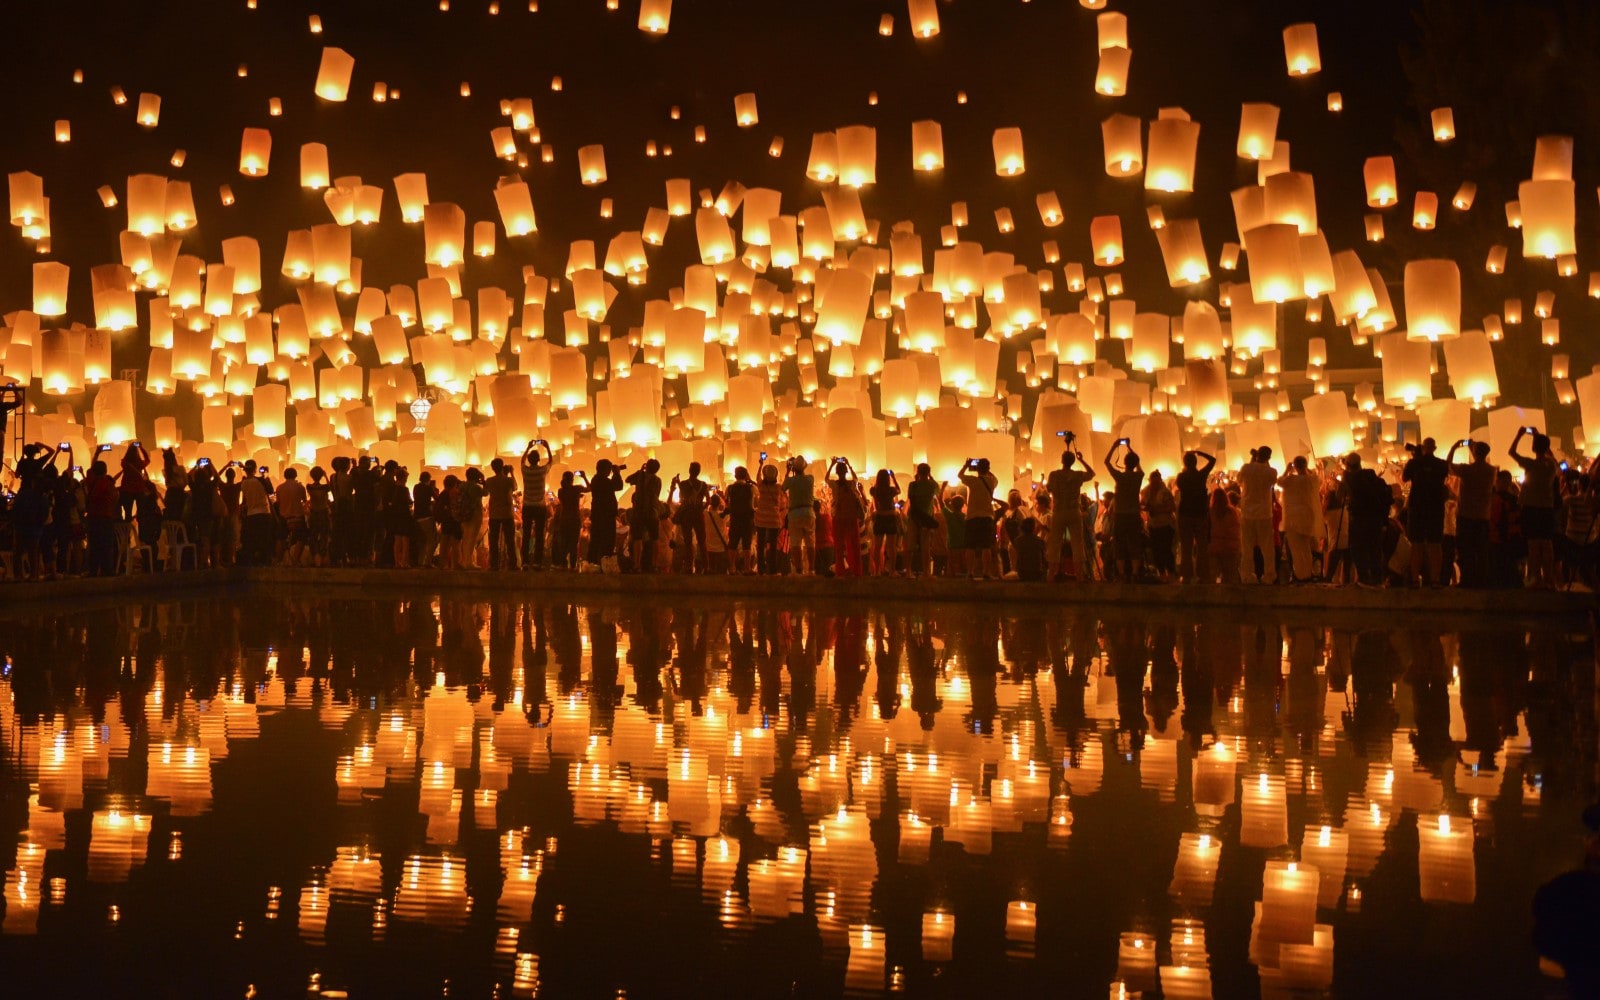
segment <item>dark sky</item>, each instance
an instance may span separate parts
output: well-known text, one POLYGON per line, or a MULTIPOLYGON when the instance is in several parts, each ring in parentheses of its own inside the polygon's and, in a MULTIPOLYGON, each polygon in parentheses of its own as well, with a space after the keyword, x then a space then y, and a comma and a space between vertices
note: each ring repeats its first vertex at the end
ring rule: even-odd
MULTIPOLYGON (((529 96, 556 162, 528 166, 541 233, 506 241, 493 261, 468 261, 466 287, 497 283, 515 294, 525 262, 547 275, 563 267, 570 239, 595 239, 600 255, 616 231, 639 228, 647 207, 664 204, 663 180, 681 175, 714 192, 729 180, 783 190, 785 213, 821 201, 803 172, 812 132, 860 123, 878 127, 878 183, 862 194, 869 219, 914 221, 930 257, 953 200, 967 201, 973 222, 965 236, 1042 267, 1041 240, 1058 240, 1065 261, 1088 261, 1090 216, 1122 215, 1129 263, 1119 268, 1140 308, 1180 312, 1185 298, 1168 287, 1155 240, 1143 221, 1147 202, 1200 220, 1215 274, 1220 243, 1236 238, 1228 191, 1255 180, 1256 167, 1233 156, 1241 100, 1281 105, 1279 137, 1292 143, 1294 168, 1315 174, 1321 223, 1334 250, 1355 247, 1369 263, 1398 270, 1398 263, 1362 241, 1361 162, 1370 155, 1399 152, 1395 135, 1425 122, 1425 110, 1410 106, 1399 50, 1418 36, 1412 14, 1424 1, 1113 3, 1129 17, 1133 58, 1129 96, 1113 100, 1094 95, 1096 17, 1073 0, 963 0, 940 4, 942 35, 925 42, 910 38, 904 1, 676 0, 669 35, 653 39, 635 29, 639 1, 546 0, 531 14, 525 0, 506 0, 492 17, 486 0, 454 0, 449 13, 421 0, 262 0, 254 12, 241 0, 178 0, 144 4, 68 1, 5 6, 0 19, 9 36, 38 42, 13 45, 0 121, 11 140, 0 151, 3 168, 41 173, 52 201, 53 257, 73 265, 71 320, 91 322, 88 267, 115 259, 125 211, 101 209, 94 189, 108 183, 122 193, 129 173, 156 172, 192 181, 201 224, 185 238, 184 251, 219 261, 221 239, 248 233, 261 241, 267 307, 293 300, 293 285, 275 277, 285 230, 329 221, 319 194, 298 188, 298 146, 310 140, 329 144, 334 175, 358 175, 385 188, 384 223, 354 235, 366 285, 382 287, 423 277, 421 227, 401 224, 391 178, 405 171, 427 172, 432 200, 460 203, 470 221, 497 219, 491 190, 508 165, 491 155, 500 98, 529 96), (1147 118, 1174 104, 1203 124, 1195 195, 1147 196, 1140 182, 1109 179, 1102 170, 1100 121, 1115 111, 1147 118), (1324 72, 1291 80, 1284 70, 1282 27, 1307 18, 1318 24, 1324 72), (311 90, 322 46, 341 45, 357 59, 350 101, 319 102, 311 90), (909 170, 910 121, 928 116, 943 123, 946 170, 930 176, 909 170), (239 135, 244 126, 269 126, 274 137, 271 177, 251 180, 237 174, 239 135), (989 136, 1001 125, 1023 128, 1028 171, 1016 179, 995 178, 989 136), (605 143, 610 181, 597 189, 579 185, 575 150, 586 143, 605 143), (137 128, 131 102, 146 89, 164 97, 159 128, 137 128), (762 121, 750 130, 733 127, 733 95, 755 91, 762 121), (1036 193, 1058 192, 1067 222, 1046 230, 1033 206, 1036 193), (374 105, 370 88, 377 79, 403 91, 400 101, 374 105), (1010 207, 1018 229, 997 234, 992 211, 1010 207), (51 142, 54 119, 71 119, 73 142, 51 142), (673 145, 673 157, 645 158, 647 139, 673 145), (1343 93, 1344 114, 1326 112, 1327 91, 1343 93), (114 108, 107 91, 116 84, 129 93, 129 105, 114 108), (882 13, 896 16, 893 38, 875 32, 882 13), (239 203, 224 209, 216 192, 229 183, 239 203), (765 155, 774 134, 786 141, 781 160, 765 155), (285 116, 267 117, 271 96, 283 98, 285 116), (599 202, 614 198, 615 218, 600 220, 599 202), (175 148, 189 153, 182 170, 167 163, 175 148), (306 30, 311 11, 323 17, 322 35, 306 30), (696 123, 710 133, 704 146, 690 141, 696 123)), ((652 251, 649 286, 624 290, 609 318, 615 328, 638 324, 642 299, 664 297, 696 254, 692 221, 675 220, 665 248, 652 251)), ((29 306, 31 249, 12 228, 0 237, 0 301, 7 310, 29 306)), ((1406 208, 1388 213, 1390 233, 1405 236, 1406 208)), ((1460 251, 1465 270, 1481 269, 1481 248, 1460 251)), ((1286 366, 1300 363, 1303 337, 1287 343, 1286 366)), ((1532 150, 1508 158, 1523 172, 1532 150)), ((1402 204, 1410 201, 1402 158, 1402 204)))

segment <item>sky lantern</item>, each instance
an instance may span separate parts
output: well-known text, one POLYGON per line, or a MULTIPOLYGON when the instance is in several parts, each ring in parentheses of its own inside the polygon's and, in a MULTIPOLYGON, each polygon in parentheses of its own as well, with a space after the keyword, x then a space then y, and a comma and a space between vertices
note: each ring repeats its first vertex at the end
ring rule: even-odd
POLYGON ((52 261, 34 263, 33 268, 33 311, 41 317, 52 318, 64 315, 67 310, 68 288, 70 269, 66 264, 52 261))
POLYGON ((839 167, 838 178, 841 185, 856 188, 876 182, 875 168, 876 156, 876 130, 869 126, 856 125, 840 128, 837 132, 837 144, 839 167))
POLYGON ((1368 207, 1383 208, 1395 204, 1398 198, 1394 159, 1388 156, 1369 157, 1364 163, 1363 172, 1368 207))
POLYGON ((1108 48, 1115 47, 1128 48, 1127 16, 1118 12, 1109 11, 1097 15, 1096 21, 1097 33, 1097 50, 1102 52, 1108 48))
POLYGON ((1160 117, 1150 123, 1149 127, 1145 181, 1146 189, 1172 193, 1193 191, 1194 168, 1200 129, 1199 124, 1184 117, 1160 117))
POLYGON ((459 206, 449 203, 431 203, 424 207, 422 220, 424 225, 425 253, 424 258, 427 263, 447 267, 461 262, 465 256, 465 214, 459 206))
POLYGON ((934 120, 919 120, 912 123, 912 152, 913 168, 918 171, 928 172, 943 169, 944 157, 941 124, 934 120))
POLYGON ((753 126, 759 122, 756 94, 749 92, 735 95, 734 101, 736 124, 741 128, 753 126))
POLYGON ((1237 149, 1237 154, 1240 159, 1260 160, 1271 157, 1274 150, 1280 110, 1276 105, 1264 103, 1247 103, 1242 104, 1237 149))
POLYGON ((1102 122, 1102 133, 1106 174, 1115 177, 1127 177, 1136 175, 1143 170, 1142 121, 1137 117, 1118 113, 1109 117, 1102 122))
POLYGON ((807 177, 820 183, 830 183, 837 179, 839 170, 839 151, 837 134, 833 131, 813 133, 806 171, 807 177))
POLYGON ((1537 179, 1520 183, 1518 187, 1518 201, 1520 205, 1524 257, 1541 257, 1549 259, 1576 252, 1575 223, 1575 184, 1569 179, 1537 179))
POLYGON ((511 237, 527 236, 538 231, 529 187, 525 181, 513 181, 502 184, 495 189, 494 195, 506 234, 511 237))
POLYGON ((1314 23, 1305 22, 1287 26, 1283 31, 1283 37, 1287 69, 1289 76, 1306 76, 1318 73, 1321 69, 1320 53, 1316 27, 1314 23))
MULTIPOLYGON (((331 173, 329 165, 328 147, 324 144, 314 142, 302 144, 300 152, 300 182, 302 187, 311 190, 320 190, 329 186, 331 173)), ((265 168, 264 161, 261 167, 265 168)))
POLYGON ((1095 89, 1100 95, 1110 97, 1120 97, 1126 95, 1127 81, 1131 59, 1131 51, 1128 47, 1112 46, 1100 50, 1095 79, 1095 89))
POLYGON ((1430 113, 1430 121, 1433 138, 1437 143, 1447 143, 1454 139, 1456 134, 1453 112, 1450 107, 1434 108, 1430 113))
POLYGON ((1435 341, 1459 336, 1461 327, 1461 283, 1459 267, 1453 260, 1437 259, 1423 259, 1406 262, 1404 273, 1405 311, 1408 337, 1414 340, 1435 341))
POLYGON ((401 209, 402 221, 409 223, 423 222, 425 209, 429 202, 426 175, 421 173, 407 173, 395 177, 393 182, 401 209))
POLYGON ((1572 167, 1574 146, 1572 137, 1561 135, 1546 135, 1537 138, 1531 179, 1535 181, 1572 181, 1572 167))
POLYGON ((1214 427, 1226 423, 1231 417, 1232 404, 1226 365, 1220 358, 1205 359, 1186 359, 1185 364, 1186 379, 1185 383, 1188 388, 1191 419, 1195 424, 1214 427))
POLYGON ((1015 176, 1025 172, 1025 163, 1021 128, 1011 127, 995 129, 992 141, 996 173, 1001 176, 1015 176))
POLYGON ((1382 354, 1383 389, 1384 402, 1409 408, 1432 400, 1432 345, 1428 340, 1412 340, 1405 332, 1384 334, 1379 343, 1382 354))
POLYGON ((1456 338, 1444 341, 1443 346, 1446 368, 1452 389, 1458 400, 1467 400, 1476 405, 1495 400, 1500 391, 1492 347, 1486 334, 1480 330, 1466 330, 1456 338))
POLYGON ((907 0, 909 21, 913 35, 920 39, 931 38, 939 33, 940 25, 936 0, 907 0))
POLYGON ((819 295, 815 333, 836 344, 859 344, 870 301, 873 281, 873 276, 854 269, 833 270, 824 294, 819 295))
POLYGON ((1243 232, 1244 246, 1249 266, 1251 294, 1257 302, 1282 302, 1302 299, 1305 293, 1300 258, 1300 240, 1298 227, 1285 223, 1270 223, 1243 232))
POLYGON ((654 35, 665 35, 669 30, 671 15, 672 0, 641 0, 640 9, 637 25, 639 31, 654 35))
POLYGON ((1177 219, 1157 230, 1157 237, 1166 267, 1170 285, 1174 287, 1193 285, 1209 280, 1210 272, 1198 222, 1194 219, 1177 219))
POLYGON ((162 100, 159 95, 152 93, 140 93, 136 107, 136 121, 138 125, 147 128, 155 128, 159 121, 162 100))
POLYGON ((1438 212, 1438 196, 1435 192, 1418 191, 1414 197, 1413 228, 1423 231, 1432 230, 1436 224, 1438 212))
POLYGON ((1092 219, 1090 225, 1090 234, 1095 262, 1102 266, 1115 266, 1123 262, 1123 249, 1121 225, 1119 216, 1097 216, 1092 219))
POLYGON ((315 93, 321 99, 332 102, 343 102, 347 100, 354 64, 354 57, 338 47, 325 47, 322 51, 315 86, 315 93))
POLYGON ((584 186, 596 186, 607 182, 607 173, 603 145, 591 144, 579 148, 578 155, 580 178, 584 186))

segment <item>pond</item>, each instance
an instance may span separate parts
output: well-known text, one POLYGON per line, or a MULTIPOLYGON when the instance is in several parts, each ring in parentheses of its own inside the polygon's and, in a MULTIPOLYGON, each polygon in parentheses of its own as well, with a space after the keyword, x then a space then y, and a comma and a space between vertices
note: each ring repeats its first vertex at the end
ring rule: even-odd
POLYGON ((209 600, 123 605, 0 621, 0 866, 6 870, 0 956, 9 995, 194 997, 532 997, 1116 995, 1117 983, 1148 996, 1530 996, 1549 991, 1531 942, 1533 890, 1581 859, 1580 811, 1595 795, 1594 648, 1585 623, 1172 616, 1154 622, 1132 609, 893 604, 830 607, 637 599, 583 604, 465 594, 318 599, 282 591, 222 593, 209 600))

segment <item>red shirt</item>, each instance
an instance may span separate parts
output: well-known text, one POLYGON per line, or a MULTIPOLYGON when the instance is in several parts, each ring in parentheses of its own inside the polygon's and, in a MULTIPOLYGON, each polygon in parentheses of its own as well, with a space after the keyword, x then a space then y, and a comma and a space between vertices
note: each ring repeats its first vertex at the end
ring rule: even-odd
POLYGON ((117 486, 110 475, 90 476, 86 482, 86 515, 91 518, 113 518, 117 516, 119 507, 117 486))

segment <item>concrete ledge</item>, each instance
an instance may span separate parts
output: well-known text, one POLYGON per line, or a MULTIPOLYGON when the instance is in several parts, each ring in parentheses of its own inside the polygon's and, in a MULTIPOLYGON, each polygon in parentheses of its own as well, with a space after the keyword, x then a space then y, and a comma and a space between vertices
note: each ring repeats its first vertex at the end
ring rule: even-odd
POLYGON ((200 593, 267 591, 305 596, 347 596, 348 591, 434 593, 469 591, 491 594, 545 594, 560 598, 585 596, 671 599, 769 599, 791 604, 908 602, 953 604, 992 603, 1014 607, 1079 606, 1129 610, 1200 609, 1230 613, 1321 612, 1486 616, 1494 618, 1586 617, 1597 605, 1592 593, 1489 590, 1380 590, 1318 586, 1173 586, 1126 584, 1030 584, 943 579, 621 575, 469 571, 287 568, 264 567, 0 585, 0 606, 30 611, 146 599, 180 599, 200 593))

